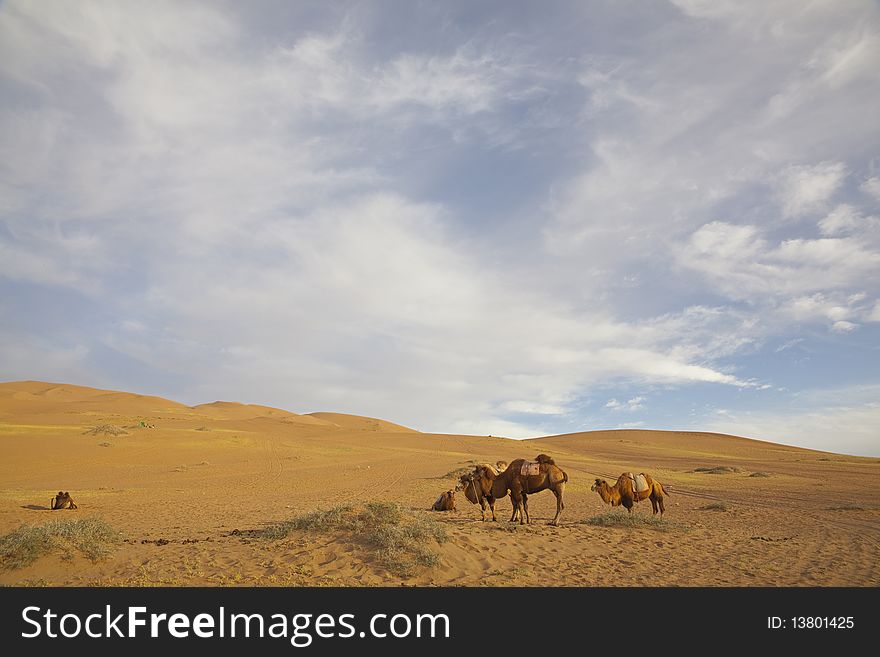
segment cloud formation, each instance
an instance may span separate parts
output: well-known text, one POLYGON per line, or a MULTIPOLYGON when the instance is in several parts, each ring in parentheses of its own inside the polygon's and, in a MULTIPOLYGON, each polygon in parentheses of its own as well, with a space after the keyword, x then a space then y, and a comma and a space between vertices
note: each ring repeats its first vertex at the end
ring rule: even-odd
MULTIPOLYGON (((0 199, 0 286, 4 318, 0 362, 5 378, 42 378, 165 394, 193 403, 219 398, 266 403, 301 411, 325 409, 376 415, 424 429, 523 436, 621 425, 683 427, 694 420, 680 393, 726 402, 773 388, 790 386, 792 360, 779 360, 776 369, 755 364, 763 352, 785 357, 859 351, 867 364, 879 360, 869 345, 880 321, 880 202, 873 117, 880 113, 878 10, 874 4, 681 2, 640 7, 634 17, 600 3, 511 16, 502 3, 477 9, 464 2, 392 11, 380 3, 281 6, 202 3, 5 3, 0 10, 0 199)), ((865 382, 864 374, 817 365, 812 377, 845 385, 865 382)))

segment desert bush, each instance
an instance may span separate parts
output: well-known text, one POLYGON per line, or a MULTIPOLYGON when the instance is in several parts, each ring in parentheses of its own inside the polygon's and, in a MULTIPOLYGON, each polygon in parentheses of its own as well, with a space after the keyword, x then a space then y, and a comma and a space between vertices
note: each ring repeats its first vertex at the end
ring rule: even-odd
POLYGON ((96 426, 84 432, 83 435, 98 435, 103 434, 116 436, 130 434, 127 430, 117 425, 109 424, 105 424, 96 426))
POLYGON ((352 539, 362 540, 373 548, 378 561, 393 573, 402 577, 413 575, 418 566, 429 567, 439 563, 439 556, 430 547, 430 539, 442 544, 448 539, 444 527, 431 518, 404 508, 395 503, 370 502, 363 506, 344 505, 325 510, 320 510, 305 514, 292 519, 271 525, 262 532, 263 537, 274 540, 284 538, 296 530, 327 532, 340 531, 348 533, 352 539))
POLYGON ((40 557, 53 552, 61 552, 61 558, 65 560, 72 559, 75 553, 79 553, 94 562, 110 553, 112 549, 120 540, 120 534, 104 521, 98 518, 86 518, 82 519, 53 521, 42 525, 23 525, 0 538, 0 569, 12 570, 29 565, 40 557))

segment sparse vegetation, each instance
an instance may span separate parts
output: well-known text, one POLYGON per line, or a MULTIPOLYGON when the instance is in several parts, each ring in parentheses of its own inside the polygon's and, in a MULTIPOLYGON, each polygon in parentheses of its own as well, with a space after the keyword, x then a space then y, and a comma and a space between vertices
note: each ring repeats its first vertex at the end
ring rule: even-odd
POLYGON ((103 434, 116 436, 130 434, 127 430, 117 425, 109 424, 102 424, 94 427, 84 432, 83 435, 99 435, 103 434))
POLYGON ((327 532, 332 531, 343 531, 351 534, 351 538, 362 540, 375 549, 375 554, 379 562, 394 574, 403 577, 411 576, 419 566, 430 567, 439 563, 439 555, 430 548, 427 542, 433 539, 441 544, 447 540, 446 530, 433 519, 406 509, 394 503, 370 502, 361 508, 346 505, 313 512, 267 527, 262 533, 263 537, 274 540, 285 538, 293 531, 298 530, 327 532))
POLYGON ((719 502, 711 503, 698 508, 698 510, 707 511, 715 511, 725 512, 729 509, 726 504, 719 502))
POLYGON ((477 463, 476 459, 465 462, 469 464, 455 469, 450 471, 443 475, 435 478, 438 479, 450 479, 448 478, 458 479, 462 475, 467 474, 473 471, 474 467, 477 463))
POLYGON ((104 521, 98 518, 81 519, 53 521, 42 525, 23 525, 0 538, 0 569, 11 570, 21 568, 32 563, 40 557, 53 552, 61 552, 61 559, 71 560, 76 552, 94 562, 110 553, 112 549, 120 540, 120 534, 104 521))
POLYGON ((762 472, 758 471, 760 472, 754 472, 748 476, 752 477, 765 478, 772 476, 771 475, 771 474, 766 472, 762 472))
POLYGON ((715 474, 725 474, 740 473, 740 468, 729 466, 716 466, 714 467, 704 467, 696 468, 692 471, 696 473, 715 474))
POLYGON ((112 443, 108 442, 102 442, 98 444, 100 445, 98 446, 105 447, 112 447, 112 443))
POLYGON ((656 516, 649 516, 636 513, 629 514, 612 511, 591 517, 584 521, 586 524, 604 527, 616 527, 632 529, 636 529, 640 528, 666 532, 667 531, 688 529, 685 525, 672 521, 664 520, 656 516))
POLYGON ((153 424, 152 424, 143 420, 137 422, 137 423, 133 425, 129 425, 125 428, 137 429, 144 428, 153 429, 157 427, 153 424))
POLYGON ((844 504, 835 506, 827 507, 827 510, 834 511, 861 511, 866 510, 865 507, 852 504, 844 504))

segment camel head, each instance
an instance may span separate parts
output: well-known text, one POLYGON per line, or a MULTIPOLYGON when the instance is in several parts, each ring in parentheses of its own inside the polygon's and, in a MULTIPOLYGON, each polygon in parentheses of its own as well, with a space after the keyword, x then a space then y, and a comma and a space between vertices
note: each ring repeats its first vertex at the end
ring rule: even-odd
POLYGON ((597 491, 601 488, 603 484, 607 486, 607 482, 606 481, 602 479, 596 478, 593 486, 591 486, 591 491, 597 492, 595 491, 597 491))
POLYGON ((555 464, 554 459, 548 455, 541 453, 536 456, 535 459, 538 463, 550 465, 555 464))

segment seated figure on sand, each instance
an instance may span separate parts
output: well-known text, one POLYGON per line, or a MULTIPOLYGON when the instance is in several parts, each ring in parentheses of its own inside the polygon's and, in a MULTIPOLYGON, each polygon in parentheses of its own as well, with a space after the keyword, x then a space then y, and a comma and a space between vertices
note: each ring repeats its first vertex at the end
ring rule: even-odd
POLYGON ((50 506, 52 510, 67 509, 77 509, 78 506, 68 492, 59 491, 57 495, 50 499, 50 506))
POLYGON ((449 490, 439 496, 432 506, 432 510, 437 511, 455 511, 455 491, 449 490))

